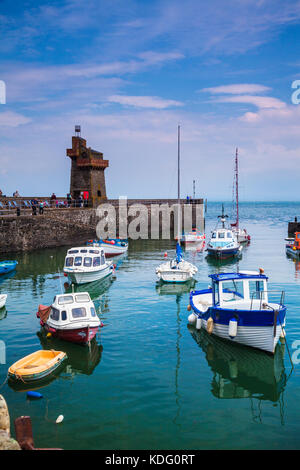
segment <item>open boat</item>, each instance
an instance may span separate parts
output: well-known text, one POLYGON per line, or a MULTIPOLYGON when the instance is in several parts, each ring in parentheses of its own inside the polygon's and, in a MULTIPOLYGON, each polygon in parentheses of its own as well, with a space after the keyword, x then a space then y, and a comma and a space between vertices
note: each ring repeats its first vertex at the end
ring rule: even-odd
POLYGON ((40 319, 40 323, 43 328, 54 336, 67 341, 84 344, 89 343, 95 336, 101 324, 100 320, 97 315, 94 304, 88 292, 56 295, 51 306, 46 306, 40 305, 36 316, 40 319))
POLYGON ((48 350, 39 350, 21 359, 12 365, 8 370, 8 375, 9 379, 17 381, 28 382, 39 380, 44 378, 48 376, 54 372, 62 363, 67 357, 66 353, 60 351, 48 350))
POLYGON ((3 308, 5 305, 7 297, 7 294, 0 294, 0 308, 3 308))
POLYGON ((163 263, 157 267, 156 272, 158 279, 164 282, 179 283, 190 281, 197 272, 198 271, 197 267, 183 259, 180 245, 177 242, 176 251, 176 257, 169 261, 163 263))
POLYGON ((259 272, 247 271, 236 273, 223 273, 210 275, 212 286, 207 289, 191 292, 189 310, 193 309, 193 313, 189 315, 189 322, 196 325, 197 329, 204 328, 209 332, 225 339, 273 353, 280 336, 285 337, 284 328, 285 324, 286 308, 283 304, 284 293, 281 291, 281 297, 279 302, 270 301, 269 297, 272 293, 267 288, 267 277, 261 268, 259 272))
POLYGON ((231 224, 232 229, 234 232, 236 236, 239 243, 249 243, 250 241, 250 236, 247 232, 246 229, 241 229, 239 226, 239 195, 238 174, 238 150, 236 147, 235 166, 235 177, 234 181, 235 185, 236 207, 236 220, 235 222, 231 224))
POLYGON ((218 217, 222 224, 221 228, 216 227, 213 231, 210 239, 208 243, 207 248, 208 255, 211 255, 219 259, 223 259, 232 257, 238 255, 242 249, 242 247, 239 243, 235 234, 231 229, 225 226, 225 222, 228 217, 229 216, 224 214, 224 206, 222 203, 222 214, 218 217))
POLYGON ((300 232, 295 232, 295 238, 293 239, 287 239, 288 243, 286 245, 286 254, 289 255, 294 256, 292 257, 299 258, 300 256, 300 232))
POLYGON ((182 252, 180 245, 180 218, 181 214, 180 205, 180 126, 178 126, 178 205, 178 213, 177 222, 178 224, 177 231, 176 256, 170 261, 165 262, 160 265, 156 268, 156 274, 159 280, 165 282, 180 283, 185 282, 191 280, 198 270, 196 266, 184 260, 182 252))
POLYGON ((82 284, 104 278, 112 274, 113 266, 112 262, 107 262, 105 256, 104 250, 102 248, 90 247, 78 247, 70 249, 68 251, 65 259, 64 272, 72 283, 78 284, 82 284))
POLYGON ((93 240, 89 240, 87 243, 88 246, 98 247, 103 249, 106 257, 111 257, 120 255, 124 253, 128 250, 128 240, 126 239, 120 239, 116 238, 116 239, 109 238, 107 239, 93 240))
POLYGON ((16 260, 7 260, 3 261, 0 261, 0 275, 9 273, 16 269, 16 267, 18 263, 16 260))

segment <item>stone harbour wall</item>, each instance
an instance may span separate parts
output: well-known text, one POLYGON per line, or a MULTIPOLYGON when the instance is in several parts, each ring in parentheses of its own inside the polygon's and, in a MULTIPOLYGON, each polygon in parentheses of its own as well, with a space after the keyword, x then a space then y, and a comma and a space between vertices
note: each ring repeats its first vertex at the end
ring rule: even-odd
MULTIPOLYGON (((37 215, 32 215, 31 210, 22 210, 20 217, 14 212, 4 215, 0 215, 0 253, 24 251, 58 246, 73 245, 84 243, 89 239, 96 238, 96 226, 100 219, 97 216, 96 210, 92 208, 61 208, 59 209, 44 209, 44 213, 40 215, 37 209, 37 215)), ((127 200, 128 210, 132 204, 142 204, 148 208, 148 229, 150 238, 150 233, 151 219, 150 215, 151 209, 151 204, 168 204, 170 208, 177 200, 127 200)), ((117 235, 119 226, 118 211, 119 200, 107 201, 116 208, 117 221, 116 219, 117 235)), ((137 215, 129 216, 127 220, 128 225, 137 215)), ((174 224, 174 217, 171 216, 171 231, 174 224)))

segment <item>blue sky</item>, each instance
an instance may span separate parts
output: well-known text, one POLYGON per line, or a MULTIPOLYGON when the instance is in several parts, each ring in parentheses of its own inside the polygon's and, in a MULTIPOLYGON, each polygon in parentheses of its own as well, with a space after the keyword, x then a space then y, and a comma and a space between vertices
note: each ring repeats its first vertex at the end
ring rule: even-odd
POLYGON ((75 124, 80 124, 88 145, 103 152, 110 165, 106 172, 107 196, 115 198, 122 194, 132 198, 176 197, 177 125, 181 124, 182 197, 192 193, 192 181, 196 180, 196 195, 213 200, 231 200, 235 148, 239 147, 240 163, 240 200, 300 200, 299 186, 300 170, 300 106, 292 103, 292 81, 299 79, 300 53, 300 2, 271 0, 213 0, 209 2, 200 0, 128 0, 1 1, 0 6, 0 79, 6 82, 6 104, 0 104, 0 189, 9 196, 17 189, 23 195, 64 195, 69 191, 70 163, 64 152, 70 145, 75 124))

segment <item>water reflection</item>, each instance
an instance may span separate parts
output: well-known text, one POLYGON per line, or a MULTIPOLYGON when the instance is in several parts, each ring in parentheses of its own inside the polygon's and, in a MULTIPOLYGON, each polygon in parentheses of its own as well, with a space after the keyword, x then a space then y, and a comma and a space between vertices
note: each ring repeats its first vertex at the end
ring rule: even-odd
POLYGON ((0 320, 4 320, 2 319, 6 318, 7 314, 7 311, 5 306, 1 308, 0 311, 0 320))
POLYGON ((215 336, 211 336, 204 330, 197 331, 193 326, 188 325, 189 330, 193 338, 204 352, 207 362, 213 373, 211 393, 216 397, 220 399, 229 399, 248 398, 250 401, 253 420, 262 421, 262 401, 269 401, 274 404, 279 405, 281 424, 283 424, 284 402, 283 393, 288 379, 285 372, 284 361, 284 345, 278 343, 274 356, 270 355, 258 350, 227 342, 215 336), (256 410, 254 400, 257 400, 257 408, 256 410))
POLYGON ((114 279, 112 276, 108 276, 108 277, 88 283, 84 284, 70 284, 67 282, 64 283, 65 293, 80 292, 88 292, 90 296, 93 301, 99 300, 104 293, 108 290, 114 281, 114 279))
POLYGON ((100 362, 103 349, 102 345, 97 343, 96 337, 91 341, 90 346, 84 346, 66 342, 56 338, 48 338, 43 331, 39 331, 37 334, 43 349, 48 350, 52 349, 65 352, 68 357, 66 361, 66 368, 65 372, 70 376, 73 377, 78 374, 92 375, 94 370, 100 362))
POLYGON ((159 280, 156 284, 156 290, 159 295, 179 295, 179 296, 185 293, 189 293, 194 288, 196 284, 196 280, 195 279, 191 279, 191 280, 181 284, 171 283, 165 283, 159 280))
POLYGON ((222 272, 223 268, 225 268, 225 269, 229 266, 235 266, 235 271, 238 272, 239 268, 239 262, 241 258, 241 255, 237 256, 239 257, 234 257, 222 260, 216 258, 212 256, 207 255, 205 259, 206 259, 208 265, 214 268, 214 272, 222 272))

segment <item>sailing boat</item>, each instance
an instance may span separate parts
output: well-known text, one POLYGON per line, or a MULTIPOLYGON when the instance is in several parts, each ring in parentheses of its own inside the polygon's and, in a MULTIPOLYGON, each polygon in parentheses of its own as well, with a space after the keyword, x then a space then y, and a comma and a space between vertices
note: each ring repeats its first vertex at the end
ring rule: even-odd
POLYGON ((247 229, 240 229, 239 226, 239 209, 238 178, 238 148, 236 148, 235 165, 235 175, 234 180, 235 186, 236 208, 236 222, 231 224, 232 229, 236 236, 239 243, 249 243, 250 241, 250 234, 249 236, 246 230, 247 229))
POLYGON ((180 243, 180 177, 180 127, 178 124, 178 224, 177 231, 178 237, 176 245, 176 256, 171 260, 163 263, 156 268, 156 274, 159 280, 165 282, 178 283, 182 283, 191 280, 198 270, 196 266, 184 260, 180 243))

